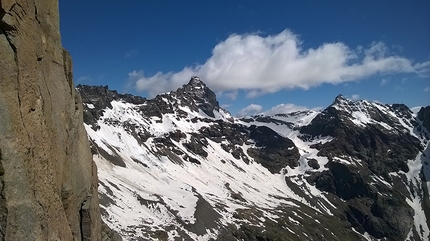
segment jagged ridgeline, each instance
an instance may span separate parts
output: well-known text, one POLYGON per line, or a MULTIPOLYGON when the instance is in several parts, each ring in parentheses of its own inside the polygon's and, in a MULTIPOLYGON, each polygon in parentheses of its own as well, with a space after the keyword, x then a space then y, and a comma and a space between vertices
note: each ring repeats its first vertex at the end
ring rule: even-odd
POLYGON ((192 77, 189 83, 174 91, 159 95, 152 99, 120 94, 102 86, 77 86, 83 99, 85 124, 94 158, 99 170, 99 194, 103 220, 112 228, 128 239, 191 240, 428 240, 430 207, 428 193, 430 173, 428 144, 429 140, 430 106, 414 112, 402 104, 387 105, 363 100, 353 102, 340 95, 323 111, 310 110, 272 115, 260 115, 237 119, 219 106, 214 93, 197 77, 192 77))

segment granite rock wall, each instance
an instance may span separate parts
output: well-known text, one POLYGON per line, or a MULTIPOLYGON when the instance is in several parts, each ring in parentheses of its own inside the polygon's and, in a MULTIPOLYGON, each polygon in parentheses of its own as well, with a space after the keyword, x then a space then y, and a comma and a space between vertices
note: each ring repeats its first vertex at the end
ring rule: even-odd
POLYGON ((0 7, 0 223, 0 240, 101 240, 101 223, 97 190, 97 170, 92 158, 86 133, 83 124, 81 97, 75 90, 72 80, 72 63, 69 53, 62 48, 59 27, 58 0, 0 0, 0 7))

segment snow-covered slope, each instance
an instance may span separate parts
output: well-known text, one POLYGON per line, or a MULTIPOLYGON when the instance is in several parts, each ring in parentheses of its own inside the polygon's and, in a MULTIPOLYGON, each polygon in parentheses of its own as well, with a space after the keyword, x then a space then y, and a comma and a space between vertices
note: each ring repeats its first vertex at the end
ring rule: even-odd
POLYGON ((421 120, 404 105, 385 105, 364 101, 352 102, 340 96, 324 111, 305 111, 267 116, 256 116, 236 120, 219 106, 214 93, 197 77, 193 77, 188 84, 177 90, 158 96, 151 100, 129 95, 121 95, 104 87, 78 86, 85 106, 84 119, 99 174, 99 193, 104 221, 127 240, 366 240, 386 238, 394 240, 424 240, 429 238, 429 212, 428 193, 430 176, 428 143, 429 133, 425 127, 428 120, 421 120))

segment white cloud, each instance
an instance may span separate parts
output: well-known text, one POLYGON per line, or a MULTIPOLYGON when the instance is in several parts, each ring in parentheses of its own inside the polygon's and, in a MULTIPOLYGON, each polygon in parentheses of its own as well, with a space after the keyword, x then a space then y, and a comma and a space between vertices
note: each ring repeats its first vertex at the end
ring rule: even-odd
POLYGON ((238 90, 233 90, 235 91, 222 92, 218 92, 220 93, 216 94, 220 96, 223 95, 227 98, 231 100, 236 100, 238 95, 238 90))
POLYGON ((430 92, 430 86, 428 86, 425 88, 424 89, 425 92, 430 92))
POLYGON ((351 100, 356 101, 356 100, 360 100, 360 95, 356 94, 352 94, 354 95, 351 95, 351 100))
POLYGON ((359 80, 375 74, 411 73, 422 75, 430 74, 430 61, 422 63, 414 63, 409 59, 391 54, 384 43, 372 43, 370 47, 366 49, 359 46, 354 50, 340 42, 330 43, 325 43, 317 48, 303 49, 301 40, 288 29, 276 35, 270 36, 262 36, 257 34, 231 35, 224 41, 216 45, 212 51, 212 56, 203 64, 192 67, 185 67, 182 71, 165 73, 159 72, 152 76, 145 76, 143 71, 134 71, 130 74, 130 80, 134 83, 138 91, 146 91, 153 95, 175 89, 186 83, 191 76, 198 75, 213 91, 225 91, 233 93, 239 89, 246 91, 249 98, 286 89, 300 88, 305 90, 325 83, 336 84, 359 80))
POLYGON ((179 87, 188 82, 191 77, 197 75, 190 68, 186 67, 181 72, 175 73, 170 72, 166 74, 159 72, 154 75, 150 77, 145 77, 143 71, 134 71, 129 74, 129 78, 131 82, 135 84, 138 91, 148 91, 149 96, 153 97, 158 94, 173 90, 175 90, 179 87))
POLYGON ((242 109, 238 112, 238 116, 240 117, 254 115, 261 113, 263 106, 255 104, 251 104, 246 107, 242 109))
POLYGON ((290 113, 298 111, 307 110, 308 108, 302 106, 298 106, 293 104, 288 104, 283 103, 273 107, 269 110, 264 112, 264 114, 271 115, 277 114, 281 114, 290 113))

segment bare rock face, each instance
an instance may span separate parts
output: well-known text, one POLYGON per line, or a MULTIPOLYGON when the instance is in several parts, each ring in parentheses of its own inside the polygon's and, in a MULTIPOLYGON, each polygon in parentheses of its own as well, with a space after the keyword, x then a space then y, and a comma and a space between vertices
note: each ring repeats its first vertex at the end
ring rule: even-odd
POLYGON ((393 183, 397 180, 389 173, 405 173, 409 172, 408 160, 413 160, 421 150, 420 140, 410 134, 405 127, 398 120, 408 120, 410 127, 416 124, 408 107, 402 104, 385 105, 384 108, 389 108, 398 118, 394 118, 389 114, 380 110, 375 106, 363 101, 352 102, 339 94, 331 105, 315 117, 309 125, 302 127, 300 131, 306 138, 318 136, 332 136, 333 140, 323 144, 314 145, 319 151, 318 155, 327 157, 330 161, 324 166, 329 169, 319 173, 315 172, 308 176, 308 181, 316 186, 319 190, 334 194, 343 200, 336 206, 347 205, 344 212, 347 220, 355 230, 362 233, 366 232, 376 238, 381 239, 385 237, 389 240, 404 240, 414 225, 414 210, 406 201, 410 194, 398 190, 406 190, 406 186, 398 178, 395 189, 390 189, 383 185, 372 185, 372 178, 376 176, 393 183), (359 126, 353 123, 350 116, 361 106, 366 106, 366 110, 373 120, 383 121, 396 130, 394 131, 389 130, 377 124, 369 123, 364 126, 359 126), (357 166, 336 162, 336 157, 342 157, 347 156, 364 162, 357 166))
POLYGON ((97 190, 97 171, 90 151, 86 133, 83 125, 81 100, 72 83, 71 59, 67 51, 62 48, 59 30, 58 0, 0 0, 0 189, 0 240, 101 240, 101 224, 97 190))

